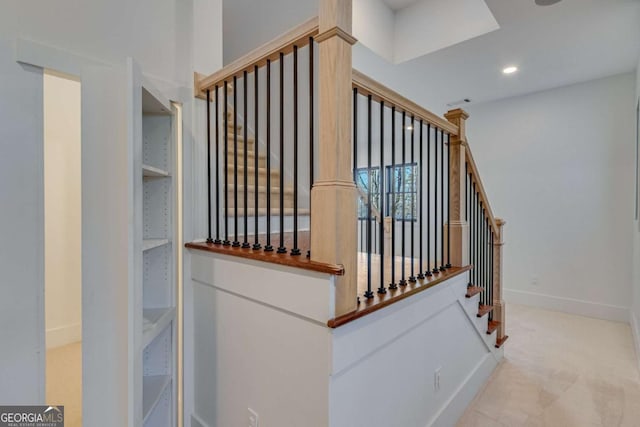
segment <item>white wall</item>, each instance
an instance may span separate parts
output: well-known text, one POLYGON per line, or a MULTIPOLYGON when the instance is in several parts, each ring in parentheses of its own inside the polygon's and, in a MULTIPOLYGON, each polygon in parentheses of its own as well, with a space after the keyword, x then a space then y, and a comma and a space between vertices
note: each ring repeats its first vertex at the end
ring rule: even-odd
POLYGON ((81 121, 80 82, 50 73, 44 73, 44 152, 45 242, 45 301, 46 343, 48 349, 81 340, 81 158, 81 121))
MULTIPOLYGON (((638 221, 634 221, 634 229, 633 236, 634 246, 632 254, 633 275, 632 284, 632 290, 633 294, 632 307, 630 319, 635 340, 636 348, 636 353, 640 364, 640 225, 638 221)), ((640 61, 636 71, 636 109, 637 107, 637 103, 640 98, 640 61)), ((634 148, 636 143, 634 140, 633 142, 634 148)), ((635 154, 640 156, 640 152, 635 154)), ((640 133, 640 130, 635 131, 640 133)), ((639 135, 635 137, 640 137, 639 135)))
POLYGON ((314 16, 318 15, 318 0, 272 0, 266 1, 244 0, 229 0, 223 2, 223 17, 224 63, 227 64, 314 16))
POLYGON ((358 40, 358 42, 367 46, 374 52, 390 62, 393 62, 394 57, 395 37, 395 25, 396 15, 392 9, 385 3, 381 0, 353 0, 353 34, 358 40))
POLYGON ((635 147, 629 141, 633 141, 634 77, 631 73, 471 107, 468 125, 469 142, 495 214, 505 219, 504 282, 506 300, 537 305, 599 317, 627 321, 630 304, 632 267, 628 254, 632 252, 632 233, 634 165, 635 147))
POLYGON ((42 70, 29 66, 24 66, 14 62, 11 42, 0 38, 0 105, 0 173, 0 270, 2 274, 0 282, 0 343, 0 400, 3 404, 44 403, 44 245, 43 239, 44 229, 43 152, 42 145, 43 121, 42 70))

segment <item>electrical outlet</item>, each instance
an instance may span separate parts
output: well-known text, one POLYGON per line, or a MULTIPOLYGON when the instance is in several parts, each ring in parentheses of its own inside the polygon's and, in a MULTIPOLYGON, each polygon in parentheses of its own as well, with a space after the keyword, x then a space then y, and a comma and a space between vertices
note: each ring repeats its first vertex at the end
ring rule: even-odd
POLYGON ((258 422, 259 418, 257 413, 250 408, 248 408, 248 413, 249 427, 258 427, 258 422))
POLYGON ((438 367, 434 372, 434 391, 436 391, 436 392, 440 390, 440 381, 441 367, 438 367))

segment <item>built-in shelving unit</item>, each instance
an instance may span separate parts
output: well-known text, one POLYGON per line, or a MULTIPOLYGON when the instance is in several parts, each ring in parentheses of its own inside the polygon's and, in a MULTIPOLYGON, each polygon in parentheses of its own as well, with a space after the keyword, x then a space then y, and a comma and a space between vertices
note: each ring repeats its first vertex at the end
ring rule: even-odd
POLYGON ((136 381, 136 425, 147 427, 176 427, 177 324, 176 313, 177 290, 176 279, 176 260, 174 236, 176 228, 174 182, 175 149, 174 132, 176 116, 172 105, 140 75, 134 72, 134 81, 140 84, 133 89, 141 91, 132 98, 138 102, 136 106, 134 151, 137 155, 136 165, 139 181, 134 192, 137 219, 135 223, 139 228, 135 234, 139 240, 140 254, 137 261, 138 287, 136 291, 137 297, 134 309, 139 326, 134 328, 136 347, 135 361, 136 381))

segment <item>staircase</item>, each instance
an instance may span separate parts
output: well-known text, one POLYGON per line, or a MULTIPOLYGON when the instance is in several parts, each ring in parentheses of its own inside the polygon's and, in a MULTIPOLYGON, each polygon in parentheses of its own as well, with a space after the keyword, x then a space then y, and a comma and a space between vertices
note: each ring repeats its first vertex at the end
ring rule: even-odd
MULTIPOLYGON (((231 230, 235 219, 236 195, 240 231, 244 233, 243 224, 245 213, 249 222, 248 227, 249 235, 255 236, 255 229, 252 225, 258 216, 258 233, 261 238, 266 235, 267 201, 270 197, 271 232, 280 232, 279 217, 282 211, 284 218, 284 230, 286 235, 292 228, 292 218, 294 214, 294 188, 285 173, 284 188, 280 188, 280 179, 279 160, 271 158, 271 171, 267 169, 268 163, 265 147, 260 147, 251 131, 247 128, 247 139, 245 152, 244 131, 243 124, 234 123, 234 109, 229 105, 227 113, 227 154, 220 156, 227 161, 225 165, 220 165, 220 174, 224 176, 225 166, 227 171, 227 187, 226 194, 228 203, 226 211, 231 230), (256 186, 256 145, 258 145, 257 164, 257 174, 258 181, 256 186), (283 209, 280 208, 280 197, 283 191, 283 209), (256 192, 258 197, 257 210, 255 202, 256 192), (271 184, 267 188, 267 176, 271 184), (235 185, 237 163, 237 185, 235 185), (234 145, 237 136, 237 150, 234 145), (245 189, 247 203, 245 208, 245 189), (245 172, 247 184, 245 188, 245 172)), ((309 207, 298 207, 299 230, 309 230, 309 207)), ((274 233, 271 238, 279 238, 274 233)), ((233 92, 230 86, 229 93, 233 92)))

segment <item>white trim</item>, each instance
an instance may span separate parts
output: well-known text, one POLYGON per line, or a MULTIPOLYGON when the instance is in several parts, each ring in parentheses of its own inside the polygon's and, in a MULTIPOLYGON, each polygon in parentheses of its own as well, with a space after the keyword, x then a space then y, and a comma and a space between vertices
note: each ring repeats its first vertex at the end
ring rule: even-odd
POLYGON ((455 425, 475 396, 484 386, 486 382, 494 370, 498 365, 498 363, 491 353, 487 353, 465 380, 431 420, 427 425, 428 427, 443 426, 443 427, 455 425))
POLYGON ((539 307, 562 312, 590 317, 627 323, 629 320, 629 308, 618 306, 570 298, 549 295, 518 290, 504 289, 504 298, 507 303, 511 303, 539 307))
POLYGON ((631 311, 629 320, 631 327, 632 334, 635 345, 635 353, 638 360, 638 366, 640 370, 640 325, 638 319, 633 311, 631 311))
POLYGON ((52 328, 46 330, 46 348, 49 349, 81 341, 82 337, 82 332, 81 323, 72 324, 60 327, 52 328))
POLYGON ((18 62, 53 70, 74 76, 81 77, 83 67, 87 65, 109 65, 102 61, 78 55, 64 50, 24 39, 18 38, 15 41, 15 60, 18 62))

